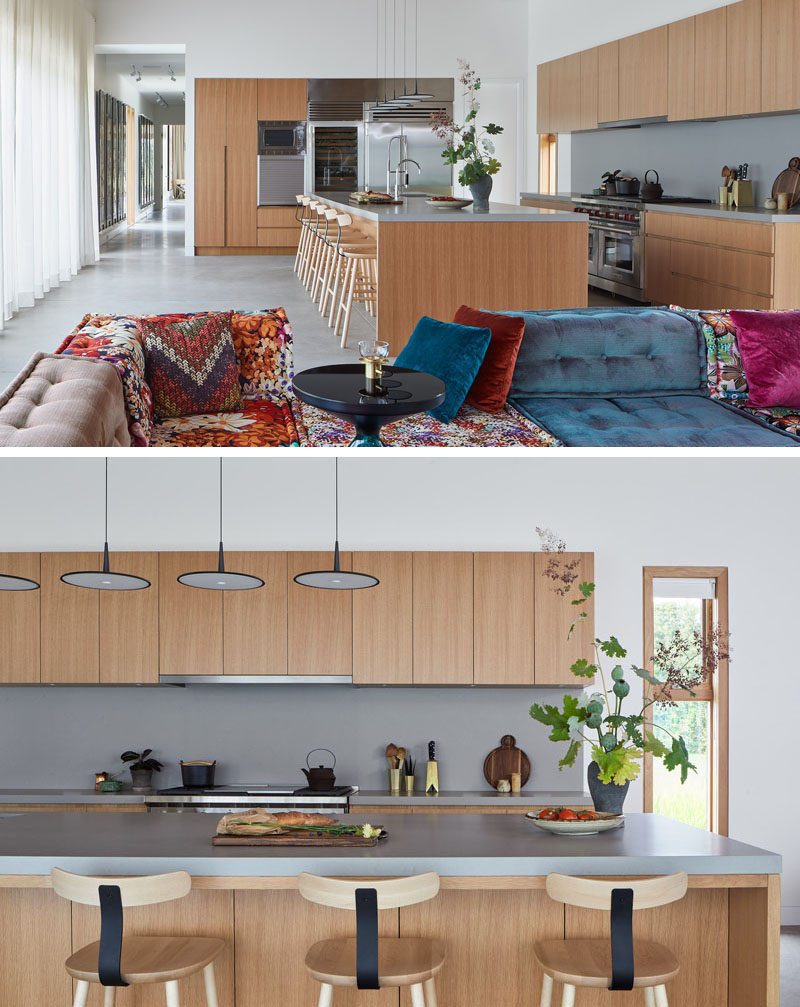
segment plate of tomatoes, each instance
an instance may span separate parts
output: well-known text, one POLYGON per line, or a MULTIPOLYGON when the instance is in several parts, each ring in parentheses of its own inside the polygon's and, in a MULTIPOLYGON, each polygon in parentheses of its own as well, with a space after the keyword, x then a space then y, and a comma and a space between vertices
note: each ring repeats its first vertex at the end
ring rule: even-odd
POLYGON ((541 829, 556 834, 577 836, 582 835, 592 835, 618 828, 624 823, 624 815, 607 813, 584 809, 575 810, 567 807, 547 807, 538 812, 529 812, 526 817, 541 829))
POLYGON ((426 204, 431 207, 438 210, 456 210, 465 208, 472 204, 472 199, 461 199, 450 196, 433 196, 425 200, 426 204))

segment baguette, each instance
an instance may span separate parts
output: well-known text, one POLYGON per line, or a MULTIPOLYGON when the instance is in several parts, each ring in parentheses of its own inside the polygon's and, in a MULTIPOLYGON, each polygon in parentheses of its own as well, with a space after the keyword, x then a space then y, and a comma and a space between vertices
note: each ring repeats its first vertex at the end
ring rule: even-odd
POLYGON ((286 812, 278 812, 273 816, 276 823, 284 827, 296 825, 326 825, 324 826, 336 824, 336 819, 330 817, 319 813, 306 813, 298 811, 290 811, 286 812))
POLYGON ((284 829, 299 825, 314 826, 326 826, 336 824, 336 819, 322 814, 293 811, 271 813, 263 809, 251 809, 246 811, 229 813, 221 818, 217 827, 217 835, 265 835, 280 834, 284 829))

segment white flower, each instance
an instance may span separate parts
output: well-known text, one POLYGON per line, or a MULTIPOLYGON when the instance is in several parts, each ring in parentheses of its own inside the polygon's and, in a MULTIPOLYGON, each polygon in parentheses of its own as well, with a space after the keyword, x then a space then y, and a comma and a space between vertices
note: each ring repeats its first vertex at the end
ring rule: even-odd
POLYGON ((492 155, 495 153, 495 146, 493 142, 486 138, 481 141, 484 150, 487 154, 492 155))
POLYGON ((363 838, 368 839, 375 838, 380 835, 380 830, 376 828, 369 824, 364 824, 361 828, 361 833, 363 838))

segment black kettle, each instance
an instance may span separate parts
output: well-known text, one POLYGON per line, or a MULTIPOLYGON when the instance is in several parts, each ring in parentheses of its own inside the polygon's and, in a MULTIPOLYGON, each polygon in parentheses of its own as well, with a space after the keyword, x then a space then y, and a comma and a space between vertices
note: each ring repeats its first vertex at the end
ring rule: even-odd
POLYGON ((317 792, 332 790, 335 785, 335 777, 334 770, 336 762, 335 756, 330 750, 324 749, 317 749, 309 752, 306 759, 308 768, 303 768, 302 771, 305 775, 310 789, 317 792), (310 755, 318 751, 324 751, 331 755, 333 759, 333 766, 325 768, 322 764, 317 767, 310 767, 309 761, 310 755))
POLYGON ((660 183, 658 172, 653 169, 649 169, 644 176, 644 181, 640 190, 640 195, 643 201, 648 202, 652 202, 660 200, 663 194, 663 189, 660 183), (656 179, 655 183, 648 181, 648 177, 651 172, 656 175, 656 179))

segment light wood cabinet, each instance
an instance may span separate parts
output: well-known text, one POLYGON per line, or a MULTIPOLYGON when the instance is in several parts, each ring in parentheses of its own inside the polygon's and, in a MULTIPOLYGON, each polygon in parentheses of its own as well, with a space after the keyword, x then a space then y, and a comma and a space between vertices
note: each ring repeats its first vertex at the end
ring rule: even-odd
POLYGON ((49 553, 41 555, 41 680, 45 683, 99 683, 99 592, 66 584, 59 579, 66 572, 100 569, 102 560, 99 553, 81 552, 77 553, 49 553))
POLYGON ((413 673, 412 554, 408 552, 354 552, 352 568, 379 578, 379 584, 371 589, 354 591, 353 596, 353 684, 391 684, 410 685, 413 681, 413 673))
POLYGON ((288 594, 287 574, 288 564, 286 552, 246 552, 226 552, 226 567, 231 570, 259 577, 264 581, 264 586, 254 590, 222 592, 223 642, 223 674, 228 675, 286 675, 288 671, 287 638, 288 594))
POLYGON ((258 140, 257 89, 258 81, 254 79, 227 79, 226 84, 226 226, 225 243, 227 247, 251 247, 257 245, 257 158, 258 140))
MULTIPOLYGON (((319 552, 293 552, 288 554, 287 578, 288 588, 288 663, 292 675, 312 675, 351 676, 353 664, 353 592, 348 590, 332 590, 316 589, 297 584, 293 579, 299 573, 316 570, 331 570, 333 561, 332 551, 319 552)), ((352 570, 352 558, 350 552, 341 554, 340 565, 343 570, 352 570)))
POLYGON ((307 117, 307 79, 283 78, 266 79, 262 78, 257 81, 257 119, 263 121, 305 121, 307 117))
POLYGON ((615 40, 598 47, 598 123, 618 122, 620 118, 619 73, 620 68, 619 59, 619 41, 615 40))
POLYGON ((652 304, 661 305, 672 303, 673 288, 670 259, 671 243, 669 239, 655 235, 647 235, 645 239, 645 296, 652 304))
POLYGON ((554 133, 550 113, 550 104, 552 85, 552 61, 537 66, 537 133, 542 134, 554 133))
POLYGON ((413 558, 413 627, 414 684, 429 685, 473 684, 473 554, 454 552, 415 552, 413 558))
POLYGON ((557 562, 564 571, 569 564, 575 564, 572 570, 575 586, 584 581, 594 582, 594 558, 592 553, 535 553, 535 684, 540 685, 564 685, 589 684, 587 679, 577 680, 570 670, 571 665, 581 657, 593 663, 594 617, 593 599, 586 604, 587 619, 580 620, 576 617, 582 609, 571 605, 568 599, 557 592, 558 583, 549 574, 553 561, 557 562), (570 635, 570 628, 574 623, 574 628, 570 635))
POLYGON ((223 674, 223 625, 222 618, 223 592, 188 587, 177 581, 178 576, 187 572, 216 570, 219 556, 214 552, 168 552, 159 554, 159 638, 160 670, 162 675, 201 675, 218 676, 223 674))
POLYGON ((534 681, 534 553, 474 553, 474 685, 532 685, 534 681))
MULTIPOLYGON (((0 684, 17 683, 26 684, 39 682, 41 678, 40 649, 41 589, 26 591, 0 591, 0 684)), ((0 573, 41 582, 41 569, 39 553, 0 553, 0 573)))
POLYGON ((226 182, 225 178, 226 112, 226 81, 222 79, 206 79, 200 78, 195 81, 195 246, 223 246, 225 242, 225 204, 226 182))
POLYGON ((598 93, 599 71, 599 56, 597 48, 584 51, 580 55, 580 115, 578 129, 587 130, 595 129, 598 124, 598 93))
POLYGON ((691 17, 669 24, 668 29, 668 116, 670 120, 689 120, 694 118, 695 112, 695 18, 691 17))
POLYGON ((800 70, 796 56, 800 50, 800 8, 795 0, 762 0, 762 97, 761 108, 762 112, 794 110, 800 108, 800 70))
POLYGON ((668 111, 668 28, 667 25, 621 39, 619 43, 619 117, 622 121, 654 118, 666 116, 668 111))
POLYGON ((721 7, 696 16, 695 21, 695 105, 694 118, 699 119, 723 117, 727 114, 727 15, 725 7, 721 7))
POLYGON ((104 684, 143 683, 157 683, 159 672, 158 609, 158 553, 129 552, 112 554, 111 565, 113 569, 147 579, 151 584, 150 588, 133 591, 99 591, 99 681, 104 684))
POLYGON ((761 0, 742 0, 726 7, 727 23, 726 41, 727 115, 734 116, 754 114, 762 111, 762 91, 761 0))

